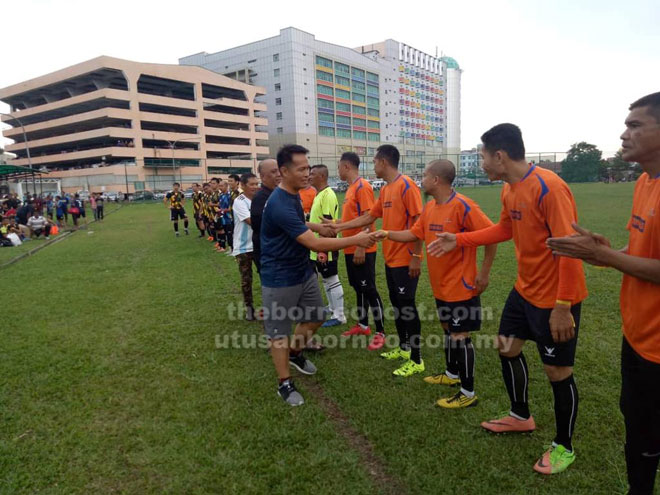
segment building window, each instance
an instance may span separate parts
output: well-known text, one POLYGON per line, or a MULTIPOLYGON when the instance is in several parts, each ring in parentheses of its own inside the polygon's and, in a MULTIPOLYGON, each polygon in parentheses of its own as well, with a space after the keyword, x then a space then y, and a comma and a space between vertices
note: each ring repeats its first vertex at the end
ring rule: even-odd
POLYGON ((352 109, 355 114, 365 115, 366 113, 366 111, 364 107, 354 105, 352 109))
POLYGON ((367 139, 366 132, 362 131, 353 131, 353 138, 357 140, 365 140, 367 139))
POLYGON ((380 141, 380 134, 378 133, 369 133, 368 138, 369 141, 380 141))
POLYGON ((276 83, 274 86, 275 91, 280 91, 281 89, 281 85, 280 83, 276 83))
POLYGON ((330 127, 327 127, 319 126, 319 135, 332 137, 335 135, 334 128, 330 127))
POLYGON ((282 99, 280 98, 276 98, 275 103, 275 104, 279 106, 280 105, 282 104, 282 99))
POLYGON ((354 82, 353 80, 352 87, 357 90, 364 91, 365 89, 365 84, 361 82, 355 81, 354 82))
POLYGON ((355 118, 353 120, 353 125, 355 126, 362 127, 366 127, 366 121, 365 119, 355 118))
POLYGON ((339 124, 351 125, 351 118, 347 116, 337 115, 336 118, 336 122, 339 124))
POLYGON ((332 60, 320 56, 316 56, 316 64, 323 67, 332 68, 333 66, 332 60))
MULTIPOLYGON (((380 127, 380 126, 379 122, 370 120, 368 122, 368 127, 374 129, 379 129, 380 127)), ((386 124, 386 128, 388 127, 386 124)))
POLYGON ((318 97, 317 102, 318 108, 322 108, 327 109, 334 110, 334 102, 323 99, 319 98, 318 97))
POLYGON ((280 75, 280 70, 281 69, 277 68, 275 69, 274 70, 274 77, 279 77, 280 75))
POLYGON ((319 121, 326 122, 334 122, 334 115, 332 114, 319 113, 318 116, 319 121))
POLYGON ((379 98, 373 97, 369 97, 367 98, 368 106, 371 107, 379 108, 379 98))
POLYGON ((379 78, 378 74, 367 72, 367 80, 373 82, 377 83, 379 82, 379 78))
POLYGON ((277 134, 283 134, 283 127, 278 127, 277 130, 277 134))
POLYGON ((335 75, 335 83, 343 86, 350 87, 350 79, 349 79, 346 77, 335 75))
POLYGON ((329 96, 333 96, 333 88, 318 84, 317 85, 317 93, 329 96))
POLYGON ((253 60, 248 60, 247 64, 248 62, 248 64, 253 63, 257 61, 257 59, 251 59, 253 60))
POLYGON ((273 62, 278 62, 279 60, 279 54, 277 53, 275 54, 273 54, 273 62))
POLYGON ((283 119, 282 112, 277 112, 276 115, 276 120, 281 120, 283 119))
POLYGON ((341 98, 345 99, 350 100, 350 92, 348 91, 337 88, 335 92, 335 95, 337 98, 341 98))
POLYGON ((333 82, 333 78, 332 74, 320 70, 316 70, 316 79, 332 83, 333 82))
POLYGON ((353 93, 353 100, 359 102, 363 102, 363 104, 366 100, 365 96, 366 95, 354 92, 353 93))
POLYGON ((363 78, 365 78, 365 71, 354 67, 352 67, 351 70, 352 75, 363 78))
POLYGON ((335 62, 335 72, 349 75, 350 73, 350 69, 348 65, 339 62, 335 62))
POLYGON ((338 127, 337 132, 337 137, 342 138, 346 138, 350 139, 351 137, 351 130, 345 129, 339 129, 338 127))

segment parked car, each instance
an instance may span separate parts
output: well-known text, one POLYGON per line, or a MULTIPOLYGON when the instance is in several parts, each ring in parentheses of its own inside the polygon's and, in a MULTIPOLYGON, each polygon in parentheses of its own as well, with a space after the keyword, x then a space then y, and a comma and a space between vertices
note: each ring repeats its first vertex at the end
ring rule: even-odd
POLYGON ((152 200, 154 199, 154 195, 151 191, 143 190, 139 190, 128 197, 132 201, 139 201, 152 200))
POLYGON ((109 192, 104 195, 106 200, 115 202, 124 197, 123 196, 122 194, 120 197, 120 194, 116 192, 109 192))
POLYGON ((166 191, 155 190, 153 191, 154 197, 154 199, 161 200, 163 200, 165 197, 167 193, 166 191))
POLYGON ((375 190, 379 190, 386 184, 384 180, 378 179, 371 181, 372 188, 375 190))
POLYGON ((187 189, 184 193, 184 197, 187 199, 191 199, 193 195, 193 191, 191 187, 190 189, 187 189))
POLYGON ((348 188, 348 183, 344 181, 338 181, 332 188, 334 192, 346 192, 348 188))

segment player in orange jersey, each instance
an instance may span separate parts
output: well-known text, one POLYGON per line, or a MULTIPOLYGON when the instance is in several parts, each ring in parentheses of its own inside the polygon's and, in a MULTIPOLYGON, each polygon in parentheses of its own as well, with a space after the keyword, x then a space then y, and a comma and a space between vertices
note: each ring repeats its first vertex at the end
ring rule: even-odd
POLYGON ((490 180, 502 180, 506 183, 501 192, 502 208, 499 223, 489 228, 474 232, 439 234, 437 240, 427 246, 430 255, 441 255, 454 249, 503 242, 513 238, 518 265, 518 277, 503 309, 499 331, 499 347, 503 377, 511 402, 510 415, 482 423, 483 428, 496 433, 533 431, 536 427, 528 405, 528 369, 522 350, 527 339, 535 342, 553 390, 556 427, 556 435, 552 444, 535 465, 533 469, 544 474, 554 474, 564 471, 575 459, 572 440, 578 408, 578 394, 573 375, 573 369, 580 319, 581 301, 588 296, 582 264, 579 260, 555 257, 545 244, 548 237, 569 235, 573 232, 572 223, 577 220, 575 201, 566 183, 554 173, 526 162, 524 145, 520 129, 512 124, 499 124, 481 136, 483 167, 490 180))
MULTIPOLYGON (((450 397, 436 401, 439 406, 452 409, 476 406, 477 400, 474 390, 474 375, 475 351, 469 333, 479 330, 481 325, 481 305, 479 296, 488 286, 489 274, 496 251, 496 244, 485 247, 485 254, 481 269, 477 271, 476 248, 467 247, 440 257, 428 257, 428 272, 439 315, 445 334, 446 373, 425 377, 427 383, 453 386, 460 384, 461 390, 450 397)), ((372 235, 376 240, 387 239, 398 242, 412 242, 419 239, 431 244, 436 238, 436 234, 442 232, 456 233, 484 229, 494 224, 471 199, 456 192, 452 187, 456 172, 454 164, 447 160, 435 160, 428 164, 424 172, 422 186, 425 192, 434 198, 425 205, 423 212, 411 229, 403 231, 379 231, 372 235)))
MULTIPOLYGON (((358 246, 345 248, 346 269, 349 282, 355 291, 357 297, 358 323, 342 334, 343 336, 362 335, 371 335, 369 324, 369 306, 373 315, 376 332, 368 348, 370 350, 380 349, 384 342, 383 305, 376 286, 376 268, 377 244, 367 250, 358 246)), ((360 159, 356 153, 348 152, 342 154, 338 166, 338 172, 341 180, 345 181, 349 184, 343 204, 341 222, 348 222, 357 218, 370 211, 375 202, 373 190, 368 181, 360 177, 359 172, 360 159)), ((358 234, 363 229, 357 228, 343 231, 341 236, 348 237, 358 234)), ((373 224, 365 228, 373 232, 373 224)))
MULTIPOLYGON (((404 365, 392 372, 396 376, 407 377, 424 371, 425 367, 421 357, 420 343, 421 324, 415 302, 415 298, 421 264, 422 241, 404 244, 385 239, 383 243, 386 276, 390 300, 394 309, 395 324, 399 338, 399 348, 380 354, 383 358, 393 360, 404 359, 404 365)), ((405 230, 410 228, 421 214, 422 208, 421 194, 414 181, 399 172, 398 167, 400 156, 398 149, 391 145, 382 145, 377 150, 374 160, 374 170, 376 175, 388 182, 381 191, 378 199, 369 212, 353 220, 333 225, 335 232, 366 227, 373 224, 376 219, 382 217, 383 230, 405 230)))
POLYGON ((317 190, 310 184, 303 189, 299 191, 299 195, 300 195, 304 213, 307 220, 309 219, 309 217, 313 203, 317 193, 317 190))
POLYGON ((620 405, 625 420, 626 434, 625 452, 630 490, 630 494, 652 494, 660 457, 660 330, 660 313, 657 306, 660 301, 660 92, 640 98, 629 107, 630 112, 625 122, 626 131, 621 135, 624 161, 639 163, 644 171, 635 185, 631 217, 628 223, 629 244, 620 250, 612 249, 608 240, 576 225, 577 236, 548 239, 548 244, 556 254, 580 258, 591 264, 612 267, 624 273, 620 301, 623 324, 621 367, 622 381, 620 405))

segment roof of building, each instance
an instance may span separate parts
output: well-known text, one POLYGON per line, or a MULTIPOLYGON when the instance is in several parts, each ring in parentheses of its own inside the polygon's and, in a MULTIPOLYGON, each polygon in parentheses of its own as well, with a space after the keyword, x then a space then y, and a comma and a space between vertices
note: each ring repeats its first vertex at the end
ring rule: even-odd
POLYGON ((460 69, 458 62, 454 59, 454 58, 446 56, 439 58, 446 63, 448 68, 453 69, 460 69))

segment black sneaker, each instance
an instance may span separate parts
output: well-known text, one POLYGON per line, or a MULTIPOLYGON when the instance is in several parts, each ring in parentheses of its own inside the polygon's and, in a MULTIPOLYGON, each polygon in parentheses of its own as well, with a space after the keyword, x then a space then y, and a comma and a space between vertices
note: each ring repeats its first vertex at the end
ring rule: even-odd
POLYGON ((301 353, 296 356, 290 355, 289 360, 290 365, 292 366, 300 372, 306 375, 314 375, 317 371, 317 369, 313 363, 304 357, 305 356, 301 353))
POLYGON ((248 321, 257 321, 257 317, 256 316, 254 307, 250 306, 246 306, 246 313, 245 320, 248 321))
POLYGON ((189 235, 189 230, 187 229, 185 229, 185 234, 186 236, 189 235))
POLYGON ((301 394, 297 390, 292 380, 289 379, 283 382, 278 388, 278 395, 288 404, 292 406, 299 406, 304 404, 304 400, 301 394))

